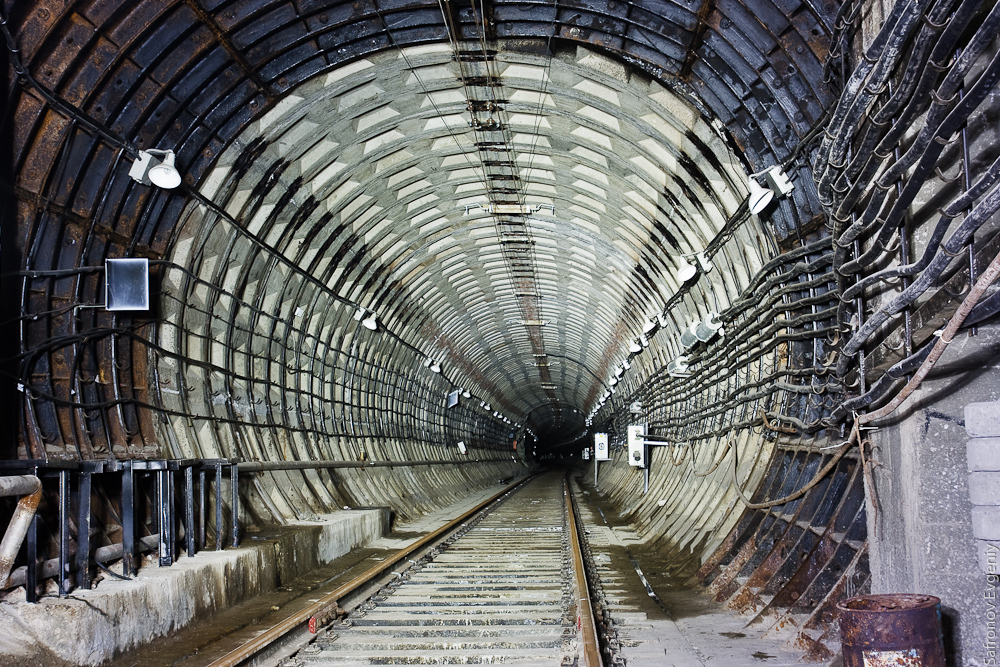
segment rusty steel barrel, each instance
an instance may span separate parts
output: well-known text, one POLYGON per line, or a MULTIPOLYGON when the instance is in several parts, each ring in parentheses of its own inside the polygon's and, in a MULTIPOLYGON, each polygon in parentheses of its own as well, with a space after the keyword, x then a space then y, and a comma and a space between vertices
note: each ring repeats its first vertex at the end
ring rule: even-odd
POLYGON ((840 614, 840 626, 844 664, 847 667, 945 667, 941 628, 940 598, 918 594, 882 594, 856 597, 843 600, 836 604, 840 614))

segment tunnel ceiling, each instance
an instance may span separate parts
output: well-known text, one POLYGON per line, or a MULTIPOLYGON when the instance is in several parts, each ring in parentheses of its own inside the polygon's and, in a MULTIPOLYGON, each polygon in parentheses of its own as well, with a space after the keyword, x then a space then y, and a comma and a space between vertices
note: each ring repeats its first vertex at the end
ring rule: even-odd
MULTIPOLYGON (((814 231, 821 213, 806 165, 791 165, 796 191, 761 220, 745 216, 746 174, 787 159, 832 99, 820 65, 829 48, 830 5, 760 2, 371 3, 247 1, 38 2, 6 0, 7 27, 16 52, 11 81, 12 146, 23 270, 71 270, 100 264, 105 257, 146 256, 262 309, 281 311, 314 339, 342 335, 343 326, 313 315, 324 309, 366 308, 377 316, 381 335, 420 364, 437 361, 447 382, 543 435, 575 433, 654 331, 671 333, 724 308, 787 238, 814 231), (163 191, 136 183, 127 176, 136 150, 173 149, 185 182, 179 190, 163 191), (675 277, 682 255, 706 251, 716 268, 686 286, 675 277), (284 290, 290 276, 299 276, 309 289, 284 290)), ((85 278, 50 281, 24 295, 25 312, 54 312, 29 335, 54 338, 79 326, 58 305, 96 299, 98 283, 85 278)), ((166 321, 192 316, 168 298, 178 281, 164 271, 162 310, 166 321)), ((54 371, 50 393, 70 400, 74 389, 54 371)), ((209 337, 234 343, 223 325, 206 315, 209 337)), ((57 351, 39 372, 75 363, 57 351)), ((370 356, 390 354, 387 347, 357 339, 370 356)), ((184 347, 167 332, 160 344, 172 350, 184 347)), ((670 358, 665 348, 646 370, 670 358)))

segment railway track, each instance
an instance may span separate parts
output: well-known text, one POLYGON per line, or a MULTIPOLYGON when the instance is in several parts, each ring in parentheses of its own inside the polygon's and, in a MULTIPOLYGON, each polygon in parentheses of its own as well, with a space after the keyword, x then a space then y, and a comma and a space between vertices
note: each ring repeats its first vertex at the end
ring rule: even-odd
POLYGON ((547 474, 499 495, 412 546, 321 599, 311 606, 216 662, 211 667, 277 664, 287 667, 349 666, 379 664, 508 664, 601 666, 601 661, 568 484, 556 474, 547 474))

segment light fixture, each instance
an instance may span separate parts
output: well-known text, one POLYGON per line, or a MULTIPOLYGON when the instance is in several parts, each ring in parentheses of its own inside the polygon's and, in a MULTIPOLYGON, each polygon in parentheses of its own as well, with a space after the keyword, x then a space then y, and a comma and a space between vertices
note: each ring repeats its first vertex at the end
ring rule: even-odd
POLYGON ((714 267, 714 265, 704 252, 700 252, 695 255, 703 273, 707 273, 711 271, 714 267))
POLYGON ((703 273, 709 273, 714 267, 714 265, 704 252, 698 252, 681 256, 679 262, 676 274, 677 279, 682 283, 685 283, 697 276, 699 266, 703 273), (698 267, 688 261, 689 256, 697 258, 698 267))
POLYGON ((780 198, 786 196, 794 189, 794 185, 780 166, 774 166, 765 173, 765 177, 768 183, 768 186, 776 196, 780 198))
POLYGON ((434 373, 441 373, 441 367, 439 363, 435 361, 429 357, 424 360, 424 366, 434 373))
POLYGON ((786 196, 795 188, 779 164, 767 170, 751 175, 749 182, 750 193, 749 202, 750 213, 757 214, 761 212, 767 207, 774 197, 780 198, 786 196), (757 179, 763 175, 767 183, 767 188, 763 187, 757 179))
POLYGON ((483 405, 485 411, 491 411, 491 407, 490 404, 487 403, 483 405))
POLYGON ((688 371, 688 357, 684 355, 681 355, 676 358, 667 364, 667 368, 668 374, 672 377, 686 377, 690 375, 688 371))
POLYGON ((629 346, 629 353, 638 353, 642 351, 642 345, 636 340, 631 340, 629 346))
POLYGON ((471 394, 468 390, 464 389, 462 389, 462 394, 463 398, 467 399, 471 398, 471 394))
POLYGON ((179 186, 182 180, 180 175, 175 166, 175 155, 172 150, 164 150, 151 149, 139 151, 139 158, 132 165, 128 174, 134 180, 145 185, 152 184, 165 189, 173 189, 179 186))
POLYGON ((642 330, 642 334, 648 334, 656 328, 657 324, 654 319, 647 319, 643 325, 642 330))
POLYGON ((624 370, 625 370, 623 366, 621 366, 617 368, 615 372, 615 377, 619 379, 624 372, 624 370))
POLYGON ((752 214, 759 214, 769 205, 773 198, 774 193, 770 189, 763 187, 753 176, 749 180, 749 209, 752 214))
POLYGON ((681 257, 678 266, 676 274, 677 279, 682 283, 685 283, 694 278, 697 274, 697 268, 693 265, 689 263, 685 257, 681 257))
POLYGON ((612 377, 609 381, 609 385, 613 387, 613 386, 617 385, 618 381, 617 377, 612 377))
POLYGON ((354 319, 362 324, 366 328, 372 331, 377 330, 377 320, 375 314, 360 306, 354 314, 354 319))

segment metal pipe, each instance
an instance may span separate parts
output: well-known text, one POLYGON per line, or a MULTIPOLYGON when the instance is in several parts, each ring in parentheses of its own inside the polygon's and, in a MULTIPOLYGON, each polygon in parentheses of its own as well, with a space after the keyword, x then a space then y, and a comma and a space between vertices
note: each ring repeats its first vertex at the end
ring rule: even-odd
POLYGON ((8 527, 0 544, 0 589, 5 586, 15 559, 37 509, 42 493, 42 487, 40 479, 33 475, 0 478, 0 494, 5 496, 18 495, 22 496, 17 505, 8 527))
MULTIPOLYGON (((104 564, 118 560, 123 558, 123 547, 121 543, 100 547, 94 550, 93 557, 94 562, 104 564)), ((0 585, 0 589, 12 588, 26 584, 27 569, 24 565, 14 570, 5 584, 0 585)), ((38 575, 39 580, 56 577, 59 573, 59 558, 53 558, 42 563, 38 575)), ((158 550, 159 535, 155 534, 139 539, 136 546, 140 552, 149 552, 158 550)), ((131 573, 126 572, 126 577, 131 573)))
POLYGON ((31 494, 37 491, 40 487, 41 483, 38 477, 31 475, 20 475, 18 476, 8 476, 0 477, 0 496, 22 496, 31 494))

